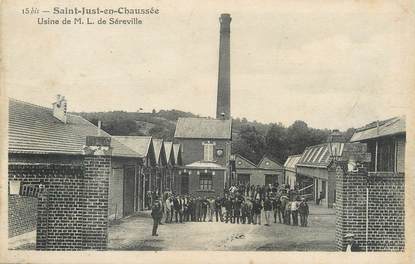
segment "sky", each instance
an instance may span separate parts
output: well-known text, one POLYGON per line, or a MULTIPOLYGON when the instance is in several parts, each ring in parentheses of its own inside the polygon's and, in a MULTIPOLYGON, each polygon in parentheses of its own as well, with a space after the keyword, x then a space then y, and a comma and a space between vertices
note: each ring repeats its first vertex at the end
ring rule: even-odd
MULTIPOLYGON (((73 1, 69 4, 44 1, 23 1, 6 3, 3 9, 2 24, 3 57, 5 73, 2 80, 7 92, 7 96, 40 105, 51 106, 56 94, 61 94, 68 98, 68 111, 110 111, 114 110, 135 111, 141 108, 145 111, 165 109, 177 109, 207 116, 215 116, 218 67, 219 19, 220 13, 230 13, 232 17, 231 28, 231 113, 233 117, 244 117, 261 122, 280 122, 287 126, 300 119, 317 128, 342 129, 361 126, 376 120, 406 114, 409 110, 413 87, 413 25, 413 7, 398 1, 246 1, 118 1, 73 1), (143 25, 37 25, 35 16, 21 15, 21 7, 34 6, 47 10, 56 7, 119 7, 140 8, 155 7, 161 10, 159 15, 142 16, 143 25)), ((51 13, 42 16, 54 18, 51 13)))

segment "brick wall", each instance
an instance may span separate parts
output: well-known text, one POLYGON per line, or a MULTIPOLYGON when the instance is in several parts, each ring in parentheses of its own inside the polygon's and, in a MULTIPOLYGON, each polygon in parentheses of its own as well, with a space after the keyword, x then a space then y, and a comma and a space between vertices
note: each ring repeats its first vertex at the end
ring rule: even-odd
POLYGON ((102 250, 106 249, 108 240, 108 200, 109 178, 111 171, 111 156, 86 156, 84 160, 84 187, 83 191, 84 199, 84 203, 82 208, 83 216, 83 240, 83 245, 84 249, 89 249, 102 250))
POLYGON ((368 240, 368 251, 403 251, 405 246, 404 227, 404 219, 405 215, 404 206, 404 176, 390 173, 385 173, 369 174, 369 180, 364 172, 350 173, 345 173, 339 165, 336 170, 337 176, 336 187, 337 191, 336 206, 336 238, 338 250, 344 250, 348 242, 344 239, 344 235, 348 233, 353 233, 362 250, 365 250, 366 244, 366 187, 368 186, 369 192, 368 221, 369 219, 368 240))
MULTIPOLYGON (((43 160, 41 155, 34 157, 29 156, 16 159, 9 163, 9 180, 20 180, 22 184, 32 184, 44 186, 39 194, 38 199, 36 249, 41 250, 106 250, 108 240, 108 200, 109 178, 111 170, 111 164, 110 149, 103 147, 102 142, 97 142, 102 145, 91 146, 85 150, 85 155, 80 157, 68 156, 61 159, 51 159, 45 156, 43 160), (46 161, 43 163, 37 163, 40 161, 46 161)), ((110 141, 103 142, 109 145, 110 141)))
POLYGON ((28 197, 17 195, 9 195, 8 204, 8 223, 9 227, 8 237, 12 237, 28 232, 36 230, 37 216, 37 209, 38 199, 35 197, 28 197))
MULTIPOLYGON (((214 170, 215 175, 212 175, 212 186, 213 190, 211 191, 200 190, 200 178, 197 174, 198 169, 187 169, 188 173, 190 173, 189 178, 189 195, 204 197, 204 196, 208 197, 212 197, 223 196, 224 192, 225 170, 214 170)), ((183 194, 182 187, 182 175, 180 175, 178 169, 175 172, 175 187, 174 192, 178 194, 183 194)), ((200 172, 204 172, 201 168, 200 172)), ((211 172, 213 170, 208 170, 211 172)))
POLYGON ((45 191, 39 195, 39 200, 36 247, 37 250, 78 250, 82 249, 82 238, 83 212, 81 209, 83 205, 83 179, 82 170, 80 167, 75 170, 71 171, 62 166, 55 166, 49 170, 42 171, 49 176, 45 186, 45 191))

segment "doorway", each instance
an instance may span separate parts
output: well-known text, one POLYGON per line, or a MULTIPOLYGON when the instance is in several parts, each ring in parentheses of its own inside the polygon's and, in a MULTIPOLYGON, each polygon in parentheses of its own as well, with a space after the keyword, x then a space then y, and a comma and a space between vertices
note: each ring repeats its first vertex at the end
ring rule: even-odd
POLYGON ((269 174, 265 175, 265 185, 271 184, 272 185, 276 183, 278 183, 278 174, 269 174))
POLYGON ((135 168, 133 167, 126 167, 124 171, 124 182, 123 203, 123 215, 124 217, 130 215, 134 213, 134 204, 135 184, 135 168))
POLYGON ((182 174, 181 177, 181 193, 182 195, 186 195, 189 194, 189 175, 187 174, 182 174))

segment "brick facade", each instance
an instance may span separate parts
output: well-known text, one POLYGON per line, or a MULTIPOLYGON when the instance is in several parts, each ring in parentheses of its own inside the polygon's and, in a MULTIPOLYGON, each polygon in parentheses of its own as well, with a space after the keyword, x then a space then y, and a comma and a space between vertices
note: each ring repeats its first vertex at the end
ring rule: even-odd
POLYGON ((209 172, 212 176, 212 190, 201 190, 200 185, 200 175, 197 174, 197 172, 203 173, 203 169, 199 170, 195 169, 187 169, 187 172, 185 174, 184 172, 180 173, 176 170, 175 181, 175 193, 182 194, 187 194, 183 189, 182 182, 183 177, 188 178, 188 194, 193 196, 208 197, 215 197, 220 196, 221 198, 224 194, 225 175, 226 171, 224 170, 209 170, 209 172))
POLYGON ((36 230, 37 217, 37 213, 38 199, 35 197, 28 197, 17 195, 10 195, 8 201, 8 221, 9 229, 8 237, 12 237, 28 232, 36 230))
POLYGON ((405 213, 404 206, 404 177, 402 174, 390 173, 371 173, 357 172, 356 173, 344 172, 340 165, 336 170, 337 177, 336 186, 337 191, 336 204, 336 238, 338 250, 344 250, 347 244, 344 238, 345 234, 349 233, 353 233, 362 250, 365 250, 366 244, 366 186, 369 190, 368 217, 368 251, 403 251, 405 247, 404 224, 405 213))
POLYGON ((182 160, 185 165, 198 161, 204 160, 204 156, 203 142, 210 141, 215 144, 214 149, 214 160, 219 164, 226 167, 229 160, 230 152, 230 147, 231 141, 222 139, 196 139, 180 138, 176 138, 174 143, 180 143, 182 150, 182 160), (219 157, 216 153, 216 149, 223 149, 223 155, 219 157))
MULTIPOLYGON (((50 158, 33 155, 13 157, 9 163, 9 180, 19 180, 22 185, 30 184, 40 186, 40 191, 37 198, 31 197, 37 201, 37 227, 36 250, 103 250, 107 249, 108 231, 108 202, 109 180, 111 169, 111 161, 110 150, 100 146, 93 146, 86 150, 86 156, 65 156, 50 158), (32 162, 35 161, 44 161, 44 163, 32 162)), ((9 195, 9 204, 15 209, 9 209, 9 214, 19 209, 17 199, 21 200, 25 197, 9 195)), ((20 225, 23 230, 27 224, 20 225)), ((11 234, 17 232, 10 229, 11 234)), ((11 221, 15 220, 12 216, 11 221)))

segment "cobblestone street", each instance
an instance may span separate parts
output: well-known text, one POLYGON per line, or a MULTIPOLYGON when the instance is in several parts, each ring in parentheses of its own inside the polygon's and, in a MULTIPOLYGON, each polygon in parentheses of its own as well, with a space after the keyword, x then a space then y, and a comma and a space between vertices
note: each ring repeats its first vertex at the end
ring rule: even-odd
POLYGON ((305 228, 272 223, 270 227, 264 226, 264 217, 262 217, 262 225, 251 225, 210 222, 193 222, 166 224, 159 226, 158 237, 151 237, 152 218, 143 216, 135 216, 122 220, 118 223, 111 226, 109 230, 109 250, 116 250, 210 250, 227 250, 238 251, 242 250, 257 251, 335 251, 335 210, 310 205, 309 227, 305 228))

